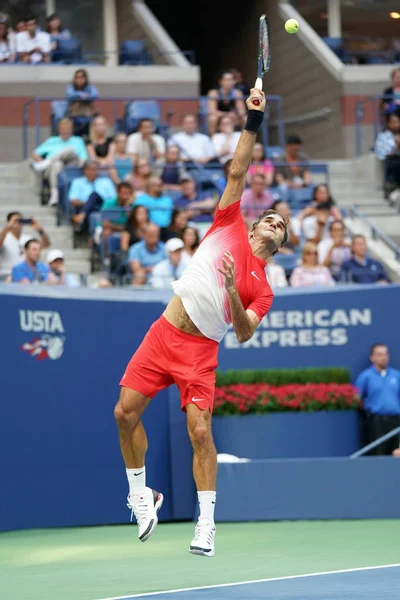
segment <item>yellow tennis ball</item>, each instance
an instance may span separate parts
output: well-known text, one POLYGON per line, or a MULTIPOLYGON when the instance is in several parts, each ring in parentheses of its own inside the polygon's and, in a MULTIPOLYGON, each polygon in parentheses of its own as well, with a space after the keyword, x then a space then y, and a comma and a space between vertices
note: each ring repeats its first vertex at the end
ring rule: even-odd
POLYGON ((293 19, 290 19, 286 21, 285 25, 285 29, 288 33, 292 34, 296 33, 299 29, 299 24, 297 20, 293 19))

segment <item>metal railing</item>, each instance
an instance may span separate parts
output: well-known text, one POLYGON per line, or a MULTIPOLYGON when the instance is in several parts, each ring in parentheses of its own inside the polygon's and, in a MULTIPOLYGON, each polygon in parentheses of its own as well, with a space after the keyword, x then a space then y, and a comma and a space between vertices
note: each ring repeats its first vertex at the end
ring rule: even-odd
MULTIPOLYGON (((180 101, 192 101, 197 102, 198 106, 197 111, 205 126, 208 112, 207 106, 208 96, 174 97, 124 97, 106 96, 95 100, 96 104, 106 101, 112 103, 112 119, 113 125, 125 115, 120 114, 120 104, 137 101, 156 101, 160 103, 167 101, 175 101, 178 107, 180 101)), ((51 96, 30 98, 23 106, 22 122, 23 150, 23 160, 27 159, 29 154, 28 141, 28 134, 30 110, 34 111, 35 147, 39 146, 41 142, 41 104, 56 101, 65 101, 65 98, 49 97, 51 96)), ((265 117, 261 129, 264 147, 269 145, 269 134, 268 129, 271 123, 270 116, 271 112, 271 108, 275 108, 277 112, 277 117, 276 121, 278 144, 283 147, 285 143, 285 132, 283 108, 283 104, 281 96, 275 95, 266 96, 268 109, 265 114, 265 117)), ((171 118, 176 111, 168 111, 168 117, 171 118)))
POLYGON ((358 458, 366 454, 366 453, 380 445, 382 443, 390 439, 396 435, 400 434, 400 427, 397 427, 390 432, 382 436, 373 442, 372 442, 358 451, 352 454, 349 458, 351 459, 358 458))
POLYGON ((360 219, 369 227, 372 239, 375 240, 380 240, 386 244, 393 252, 396 260, 400 262, 400 247, 390 238, 371 222, 368 217, 359 212, 357 208, 353 205, 349 210, 350 217, 355 217, 360 219))

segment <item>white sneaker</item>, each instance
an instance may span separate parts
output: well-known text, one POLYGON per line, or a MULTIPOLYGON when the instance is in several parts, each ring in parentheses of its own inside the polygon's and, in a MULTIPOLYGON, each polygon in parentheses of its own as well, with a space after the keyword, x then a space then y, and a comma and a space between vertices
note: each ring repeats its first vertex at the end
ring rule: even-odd
POLYGON ((199 555, 211 557, 214 556, 214 541, 216 530, 215 523, 207 519, 200 517, 198 520, 195 530, 195 536, 190 545, 189 552, 199 555))
POLYGON ((36 161, 32 160, 31 165, 33 169, 37 172, 42 172, 46 170, 49 166, 51 164, 51 160, 49 159, 45 159, 41 161, 36 161))
POLYGON ((147 487, 146 486, 144 495, 134 495, 128 496, 128 502, 127 506, 131 509, 131 522, 134 514, 138 525, 138 536, 140 541, 145 542, 153 533, 158 522, 158 512, 162 506, 164 498, 162 494, 147 487))
POLYGON ((51 192, 49 203, 50 206, 55 206, 58 204, 59 198, 59 192, 57 188, 54 188, 51 192))

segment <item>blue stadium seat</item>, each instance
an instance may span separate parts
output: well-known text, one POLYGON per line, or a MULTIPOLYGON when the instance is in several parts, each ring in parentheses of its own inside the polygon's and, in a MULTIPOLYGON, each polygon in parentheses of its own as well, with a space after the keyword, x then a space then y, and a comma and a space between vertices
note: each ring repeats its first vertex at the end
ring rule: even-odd
POLYGON ((151 119, 153 122, 155 130, 159 128, 161 124, 161 113, 159 105, 157 101, 150 100, 148 101, 136 101, 127 103, 126 107, 125 124, 125 129, 128 134, 136 131, 139 121, 145 118, 151 119))
POLYGON ((58 123, 61 119, 65 117, 67 111, 68 105, 67 101, 63 100, 51 101, 51 127, 52 135, 57 135, 57 131, 58 123))
POLYGON ((349 57, 346 53, 343 47, 343 41, 341 37, 322 37, 323 40, 327 45, 338 57, 341 60, 345 63, 351 62, 349 57))
POLYGON ((146 48, 144 42, 140 40, 126 40, 121 42, 120 53, 119 61, 120 65, 147 65, 151 64, 150 54, 146 48))
POLYGON ((278 252, 274 256, 274 262, 279 265, 282 266, 285 271, 286 276, 289 277, 294 268, 298 265, 300 258, 300 254, 295 253, 293 254, 283 254, 278 252))
POLYGON ((295 209, 299 209, 303 208, 311 203, 312 199, 313 190, 313 186, 302 188, 296 189, 294 188, 289 190, 288 201, 291 207, 295 209))
POLYGON ((75 38, 69 38, 71 39, 58 40, 57 47, 52 56, 52 61, 56 63, 67 64, 82 64, 84 63, 80 41, 75 38))
POLYGON ((389 63, 388 59, 382 56, 369 56, 367 57, 366 58, 366 64, 370 65, 379 64, 387 64, 389 63))
POLYGON ((280 156, 284 154, 284 148, 279 146, 267 146, 269 147, 265 147, 265 154, 266 158, 271 160, 275 160, 280 156))

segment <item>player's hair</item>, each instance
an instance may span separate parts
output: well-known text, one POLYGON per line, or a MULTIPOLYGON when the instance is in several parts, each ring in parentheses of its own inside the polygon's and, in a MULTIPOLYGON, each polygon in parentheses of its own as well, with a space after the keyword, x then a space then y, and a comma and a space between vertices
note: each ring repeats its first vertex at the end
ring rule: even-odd
POLYGON ((380 343, 375 343, 371 346, 370 351, 370 357, 373 354, 374 350, 378 347, 383 347, 388 348, 387 344, 383 343, 378 342, 380 343))
POLYGON ((24 245, 24 249, 27 250, 28 250, 31 244, 35 243, 40 245, 42 243, 37 239, 29 239, 24 245))
POLYGON ((284 246, 288 239, 288 221, 284 219, 283 219, 282 215, 275 210, 271 209, 267 209, 267 210, 263 212, 253 224, 251 230, 252 231, 256 230, 255 229, 262 220, 266 217, 272 215, 276 215, 280 216, 283 220, 285 225, 285 230, 283 239, 280 245, 271 255, 272 256, 273 256, 278 252, 279 248, 284 246))
POLYGON ((14 211, 9 213, 8 212, 7 218, 7 222, 9 222, 13 217, 17 215, 20 216, 21 216, 21 213, 18 211, 14 211))

